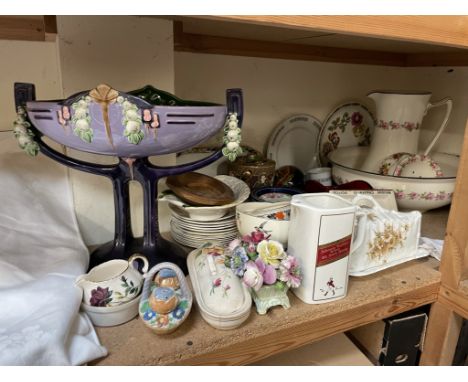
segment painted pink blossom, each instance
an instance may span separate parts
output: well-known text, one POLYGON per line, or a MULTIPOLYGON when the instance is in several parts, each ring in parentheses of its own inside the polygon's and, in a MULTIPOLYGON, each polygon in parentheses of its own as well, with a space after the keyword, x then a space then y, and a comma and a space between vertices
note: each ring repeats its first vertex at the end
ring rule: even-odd
POLYGON ((358 112, 354 112, 351 117, 351 122, 353 126, 359 125, 361 124, 363 120, 363 115, 358 112))
POLYGON ((415 192, 411 192, 409 195, 410 200, 414 200, 417 199, 418 195, 419 194, 415 192))
POLYGON ((405 195, 403 191, 399 191, 395 193, 396 198, 399 199, 404 199, 405 195))

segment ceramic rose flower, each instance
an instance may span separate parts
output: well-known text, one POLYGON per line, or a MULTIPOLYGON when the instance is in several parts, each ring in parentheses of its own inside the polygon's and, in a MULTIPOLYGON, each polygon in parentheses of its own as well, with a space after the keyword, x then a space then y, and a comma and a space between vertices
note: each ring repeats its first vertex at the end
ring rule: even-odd
POLYGON ((228 150, 233 151, 237 150, 239 147, 239 143, 235 142, 231 142, 233 141, 229 142, 226 146, 228 150))
POLYGON ((89 123, 84 119, 80 119, 78 120, 77 120, 75 125, 76 129, 83 130, 88 130, 90 127, 89 123))
POLYGON ((277 274, 276 270, 273 266, 265 264, 259 257, 256 261, 255 259, 255 264, 262 275, 264 284, 271 285, 275 283, 276 282, 277 274))
POLYGON ((257 251, 261 259, 265 264, 274 266, 276 269, 280 264, 281 260, 286 257, 282 244, 276 241, 272 240, 262 240, 257 246, 257 251))
POLYGON ((79 119, 83 119, 87 117, 87 109, 83 108, 80 107, 80 108, 75 109, 74 116, 75 118, 79 119))
POLYGON ((27 128, 25 126, 21 125, 15 125, 14 130, 14 132, 18 134, 22 134, 24 135, 28 133, 27 128))
POLYGON ((30 136, 26 135, 20 135, 18 138, 18 142, 21 147, 22 147, 32 142, 32 138, 30 136))
POLYGON ((262 287, 263 283, 263 278, 262 274, 255 263, 256 262, 250 261, 246 263, 246 270, 244 273, 243 277, 243 281, 246 286, 251 288, 257 291, 262 287))
POLYGON ((136 110, 130 109, 125 112, 125 115, 128 120, 134 121, 138 121, 140 120, 140 116, 138 112, 136 110))
POLYGON ((88 106, 86 101, 82 99, 83 100, 78 101, 77 106, 77 108, 82 108, 86 109, 88 106))
POLYGON ((132 103, 128 101, 124 101, 122 104, 122 106, 126 111, 132 109, 133 107, 132 103))
POLYGON ((129 120, 131 121, 128 121, 125 128, 128 133, 132 133, 137 132, 140 130, 140 122, 136 121, 135 121, 129 120))

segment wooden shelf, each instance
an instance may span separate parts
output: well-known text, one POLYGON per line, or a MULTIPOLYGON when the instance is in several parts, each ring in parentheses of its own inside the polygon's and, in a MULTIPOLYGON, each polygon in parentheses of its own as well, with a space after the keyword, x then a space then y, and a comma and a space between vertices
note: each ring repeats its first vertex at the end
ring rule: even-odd
POLYGON ((452 288, 446 285, 441 285, 439 293, 439 302, 440 302, 451 309, 463 318, 468 319, 468 281, 461 282, 460 288, 456 289, 452 288))
POLYGON ((38 41, 48 41, 53 39, 57 32, 56 20, 56 16, 0 16, 0 40, 15 40, 38 41))
POLYGON ((464 16, 203 16, 175 17, 176 23, 174 38, 175 51, 289 59, 408 67, 417 66, 460 66, 468 65, 468 17, 464 16))
POLYGON ((158 336, 149 331, 138 317, 121 326, 96 329, 102 343, 109 351, 109 356, 92 364, 99 365, 163 365, 167 364, 196 365, 232 365, 247 364, 280 352, 296 348, 317 340, 436 301, 440 280, 440 274, 436 269, 438 261, 425 259, 404 264, 368 277, 358 278, 351 278, 347 297, 335 302, 318 305, 308 305, 303 303, 290 293, 291 308, 287 310, 279 307, 271 310, 264 316, 258 315, 253 309, 248 321, 236 330, 224 331, 213 329, 203 320, 195 306, 186 322, 174 334, 158 336))
MULTIPOLYGON (((279 307, 271 310, 264 316, 258 315, 253 307, 249 320, 236 330, 224 331, 214 329, 203 320, 195 304, 187 321, 175 333, 168 335, 154 335, 138 317, 121 326, 105 328, 96 328, 101 342, 110 351, 108 356, 92 364, 99 365, 163 365, 170 364, 193 365, 235 365, 251 363, 277 353, 299 347, 308 343, 413 309, 436 301, 440 284, 439 262, 431 257, 409 262, 369 276, 359 278, 351 277, 347 297, 335 302, 318 305, 304 304, 290 292, 291 309, 285 310, 279 307)), ((428 237, 440 239, 444 237, 449 208, 442 208, 424 213, 423 218, 422 234, 428 237)))

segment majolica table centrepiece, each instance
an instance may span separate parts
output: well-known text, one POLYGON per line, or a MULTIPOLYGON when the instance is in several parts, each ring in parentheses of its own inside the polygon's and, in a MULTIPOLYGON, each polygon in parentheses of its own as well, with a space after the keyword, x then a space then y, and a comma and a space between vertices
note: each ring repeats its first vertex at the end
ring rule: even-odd
POLYGON ((161 262, 168 261, 176 264, 187 273, 186 255, 181 247, 161 237, 158 224, 157 183, 161 178, 199 169, 215 161, 224 155, 233 161, 240 152, 240 130, 243 114, 243 99, 241 89, 230 89, 226 91, 227 102, 226 106, 202 102, 181 100, 172 95, 149 86, 126 93, 113 89, 106 85, 100 85, 90 91, 79 92, 64 100, 48 101, 36 101, 34 84, 15 83, 15 102, 17 110, 14 133, 21 148, 31 155, 36 155, 40 152, 58 162, 71 168, 109 178, 113 183, 115 207, 115 233, 114 240, 96 249, 90 256, 90 268, 112 259, 126 259, 137 252, 146 256, 151 266, 161 262), (190 148, 211 137, 224 127, 224 147, 205 158, 191 163, 169 167, 161 167, 151 164, 147 157, 179 152, 190 148), (144 232, 142 238, 135 238, 131 232, 129 194, 129 184, 131 180, 139 182, 143 188, 144 206, 144 232), (77 160, 54 150, 42 140, 43 135, 72 149, 98 154, 115 156, 119 157, 118 164, 104 165, 77 160))

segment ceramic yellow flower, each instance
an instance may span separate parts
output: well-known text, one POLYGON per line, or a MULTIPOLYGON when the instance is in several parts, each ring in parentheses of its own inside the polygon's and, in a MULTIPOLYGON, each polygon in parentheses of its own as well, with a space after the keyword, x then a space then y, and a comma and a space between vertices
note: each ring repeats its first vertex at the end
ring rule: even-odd
POLYGON ((259 243, 257 247, 257 251, 261 259, 265 264, 274 266, 276 268, 280 265, 281 260, 285 258, 286 254, 283 247, 281 243, 273 240, 264 240, 259 243))

